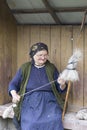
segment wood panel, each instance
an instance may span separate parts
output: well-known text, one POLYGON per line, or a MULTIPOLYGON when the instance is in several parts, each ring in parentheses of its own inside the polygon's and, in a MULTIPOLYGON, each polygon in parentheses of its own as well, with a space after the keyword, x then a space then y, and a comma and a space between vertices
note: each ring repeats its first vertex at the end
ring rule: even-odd
POLYGON ((84 72, 83 70, 84 74, 83 77, 84 79, 83 78, 84 84, 83 83, 84 87, 84 89, 83 87, 84 93, 84 97, 83 95, 84 103, 84 107, 87 107, 87 27, 85 27, 85 35, 84 46, 84 50, 83 54, 84 54, 83 58, 84 62, 84 72))
POLYGON ((51 60, 55 65, 59 71, 60 73, 60 27, 58 26, 51 26, 51 55, 50 53, 51 57, 51 60))
POLYGON ((29 60, 29 50, 30 36, 30 28, 26 26, 27 27, 21 26, 20 26, 16 29, 18 30, 17 37, 18 37, 17 40, 17 67, 18 69, 21 65, 29 60))
POLYGON ((10 39, 11 46, 10 44, 12 51, 11 54, 12 52, 11 58, 12 56, 12 65, 11 63, 12 68, 12 72, 10 73, 12 73, 12 77, 13 77, 17 69, 17 29, 16 25, 11 27, 13 29, 11 30, 15 30, 11 32, 11 38, 10 36, 11 40, 10 39))
POLYGON ((30 46, 31 46, 36 43, 39 42, 40 42, 40 26, 31 26, 31 32, 30 36, 31 34, 31 39, 30 46))
POLYGON ((25 27, 24 28, 24 34, 27 34, 25 35, 24 36, 24 42, 25 54, 25 63, 27 60, 28 62, 30 58, 29 55, 29 51, 31 39, 30 35, 31 37, 30 32, 30 28, 31 27, 27 26, 25 27))
POLYGON ((4 41, 3 39, 4 50, 3 55, 4 53, 3 67, 2 65, 3 73, 3 78, 2 82, 3 80, 3 85, 4 85, 6 89, 4 89, 4 95, 5 93, 4 98, 6 99, 4 99, 6 103, 8 100, 8 96, 7 92, 8 94, 7 87, 9 86, 7 86, 11 78, 12 74, 12 56, 11 58, 12 54, 12 51, 11 46, 12 48, 11 44, 9 44, 11 39, 9 39, 9 35, 8 30, 7 28, 4 28, 5 34, 3 35, 4 37, 3 36, 4 41))
POLYGON ((49 58, 50 60, 50 56, 51 47, 50 43, 51 45, 50 40, 50 33, 51 29, 50 31, 50 26, 41 26, 40 29, 40 41, 45 43, 46 44, 47 44, 49 51, 49 58))
POLYGON ((3 81, 4 83, 3 78, 4 80, 3 69, 3 64, 4 60, 3 62, 4 55, 3 52, 4 52, 3 39, 4 32, 2 28, 4 27, 0 26, 1 27, 0 30, 0 104, 3 104, 4 98, 3 94, 4 96, 4 90, 5 88, 3 84, 4 84, 3 81), (4 89, 1 88, 4 87, 4 89))
POLYGON ((23 26, 19 26, 17 29, 17 67, 18 69, 21 65, 22 64, 24 63, 25 59, 25 55, 24 54, 25 50, 24 45, 24 38, 23 40, 24 36, 24 32, 22 31, 24 31, 24 27, 23 26))
MULTIPOLYGON (((72 100, 71 105, 71 109, 72 107, 74 111, 79 109, 83 107, 83 60, 82 60, 78 62, 77 69, 79 76, 79 78, 80 80, 74 83, 72 89, 72 95, 71 96, 72 100)), ((74 26, 73 29, 73 51, 76 49, 80 49, 83 53, 83 31, 79 36, 80 31, 80 27, 76 26, 78 27, 74 26)))
MULTIPOLYGON (((3 104, 8 102, 9 101, 8 90, 8 86, 10 79, 11 81, 13 71, 14 71, 16 66, 11 65, 14 64, 12 58, 13 57, 12 54, 13 54, 12 51, 12 42, 16 43, 14 45, 14 50, 16 46, 15 45, 17 44, 16 39, 17 38, 15 34, 17 33, 16 29, 16 25, 14 19, 9 10, 4 0, 3 2, 2 0, 0 2, 0 104, 3 104)), ((16 53, 14 57, 18 56, 17 55, 16 53)))
MULTIPOLYGON (((72 26, 66 26, 68 27, 64 26, 61 26, 61 30, 60 35, 61 40, 59 41, 61 41, 60 46, 60 72, 61 74, 63 70, 67 68, 66 67, 68 63, 68 61, 72 54, 72 45, 73 47, 72 38, 72 26)), ((70 97, 70 93, 69 92, 68 105, 69 106, 71 101, 70 97)), ((65 93, 63 97, 64 99, 65 97, 65 93)))
POLYGON ((68 26, 66 27, 62 26, 61 29, 61 48, 60 46, 61 52, 61 71, 62 71, 66 68, 68 61, 72 54, 72 43, 71 39, 72 35, 72 26, 68 26))

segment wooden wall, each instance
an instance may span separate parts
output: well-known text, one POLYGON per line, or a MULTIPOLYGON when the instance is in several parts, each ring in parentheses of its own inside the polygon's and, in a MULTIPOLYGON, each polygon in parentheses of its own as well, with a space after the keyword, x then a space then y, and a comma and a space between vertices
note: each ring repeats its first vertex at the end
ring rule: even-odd
POLYGON ((14 19, 5 2, 5 0, 0 0, 0 104, 4 104, 8 102, 9 101, 8 90, 7 92, 8 88, 8 84, 12 77, 15 73, 17 66, 17 61, 16 63, 17 59, 17 28, 16 23, 14 19))
POLYGON ((82 106, 87 106, 87 95, 86 97, 87 89, 86 85, 87 83, 87 69, 86 64, 87 66, 87 58, 86 60, 87 51, 86 53, 87 47, 87 39, 86 37, 87 33, 87 29, 86 25, 85 28, 83 32, 82 31, 81 36, 78 36, 78 35, 80 31, 80 26, 18 26, 17 29, 17 68, 19 68, 21 64, 29 60, 30 60, 29 55, 29 49, 31 45, 37 42, 43 42, 47 44, 49 48, 49 57, 50 61, 54 63, 60 72, 62 72, 65 68, 67 64, 68 60, 72 54, 74 49, 78 48, 81 49, 81 50, 83 54, 83 58, 79 63, 77 69, 77 70, 79 73, 80 81, 73 84, 72 85, 72 86, 69 97, 69 110, 74 111, 79 110, 77 109, 84 107, 82 106), (79 38, 79 42, 78 40, 79 38))

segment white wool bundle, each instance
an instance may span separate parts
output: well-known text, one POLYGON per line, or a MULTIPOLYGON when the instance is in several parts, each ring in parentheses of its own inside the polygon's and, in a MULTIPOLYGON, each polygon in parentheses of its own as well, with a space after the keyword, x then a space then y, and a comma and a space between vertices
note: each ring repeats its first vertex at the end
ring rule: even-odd
POLYGON ((87 120, 87 109, 83 109, 79 111, 78 111, 76 115, 76 118, 82 120, 87 120))
POLYGON ((68 63, 73 62, 74 62, 74 68, 76 66, 78 61, 81 60, 82 56, 82 53, 80 49, 75 49, 72 56, 70 58, 68 62, 68 63))
POLYGON ((76 71, 77 63, 82 57, 82 54, 80 50, 78 49, 76 49, 73 54, 70 58, 68 62, 68 64, 65 70, 61 73, 60 77, 66 81, 72 81, 73 82, 79 80, 78 72, 76 71))
POLYGON ((16 104, 13 104, 11 105, 5 109, 5 111, 3 113, 2 118, 5 119, 9 116, 10 112, 11 114, 13 110, 13 107, 16 107, 16 104))
POLYGON ((65 69, 62 73, 60 77, 66 81, 70 81, 74 82, 75 81, 79 81, 79 79, 78 72, 75 70, 69 70, 65 69))

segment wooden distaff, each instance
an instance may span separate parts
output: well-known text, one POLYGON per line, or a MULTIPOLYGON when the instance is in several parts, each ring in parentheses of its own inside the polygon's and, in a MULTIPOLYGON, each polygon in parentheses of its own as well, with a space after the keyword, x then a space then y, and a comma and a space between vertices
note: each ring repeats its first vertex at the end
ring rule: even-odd
POLYGON ((68 101, 69 94, 71 86, 71 80, 70 82, 69 80, 68 85, 66 96, 65 100, 64 107, 62 115, 62 122, 64 120, 64 116, 65 114, 68 101))

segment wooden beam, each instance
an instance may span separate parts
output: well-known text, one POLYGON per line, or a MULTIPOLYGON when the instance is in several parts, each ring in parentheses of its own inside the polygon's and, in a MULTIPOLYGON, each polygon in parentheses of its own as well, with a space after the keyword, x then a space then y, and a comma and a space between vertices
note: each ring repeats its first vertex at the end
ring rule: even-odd
POLYGON ((87 10, 87 6, 83 6, 85 7, 70 7, 60 8, 56 8, 55 7, 54 12, 85 12, 83 11, 87 10))
POLYGON ((50 5, 48 1, 49 0, 42 0, 45 6, 49 12, 56 23, 57 24, 61 24, 61 23, 58 17, 55 12, 54 12, 52 7, 50 5))
POLYGON ((11 9, 11 12, 15 14, 21 14, 19 13, 26 14, 32 14, 35 13, 33 14, 38 13, 49 13, 47 9, 11 9))
MULTIPOLYGON (((62 8, 58 8, 52 9, 55 13, 59 13, 60 11, 60 13, 65 12, 82 12, 86 10, 87 10, 87 6, 83 7, 70 7, 62 8)), ((26 12, 26 14, 35 13, 49 13, 48 9, 11 9, 12 13, 16 13, 14 14, 18 13, 16 14, 23 13, 25 14, 26 12)))

